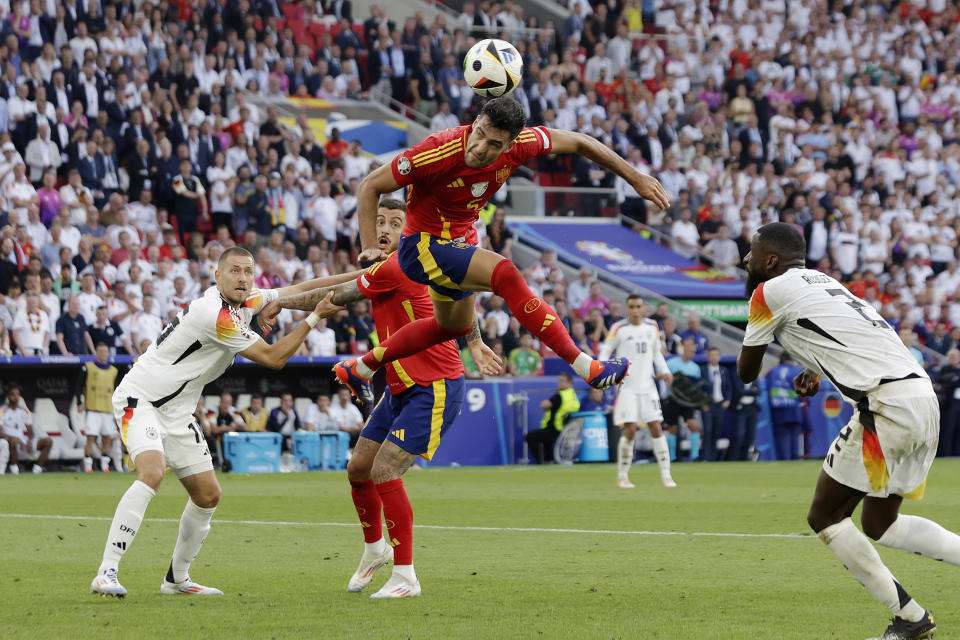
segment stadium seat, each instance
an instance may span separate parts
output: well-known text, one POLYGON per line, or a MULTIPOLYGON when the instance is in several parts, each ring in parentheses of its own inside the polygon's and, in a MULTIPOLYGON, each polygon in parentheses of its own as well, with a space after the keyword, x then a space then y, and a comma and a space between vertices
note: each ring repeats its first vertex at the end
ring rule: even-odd
POLYGON ((72 428, 70 420, 67 416, 59 412, 51 399, 41 398, 35 401, 33 412, 35 432, 41 437, 46 436, 51 438, 53 442, 50 459, 64 461, 77 461, 82 459, 84 450, 84 440, 82 434, 72 428))
POLYGON ((251 394, 247 393, 237 394, 234 406, 239 410, 249 407, 251 398, 251 394))
POLYGON ((313 399, 306 397, 297 397, 294 402, 294 407, 302 422, 303 422, 310 407, 313 403, 313 399))
POLYGON ((277 396, 268 396, 264 398, 264 408, 268 413, 274 408, 280 406, 280 398, 277 396))
POLYGON ((215 395, 209 395, 205 397, 204 402, 204 406, 207 410, 211 410, 216 411, 219 405, 220 397, 215 395))

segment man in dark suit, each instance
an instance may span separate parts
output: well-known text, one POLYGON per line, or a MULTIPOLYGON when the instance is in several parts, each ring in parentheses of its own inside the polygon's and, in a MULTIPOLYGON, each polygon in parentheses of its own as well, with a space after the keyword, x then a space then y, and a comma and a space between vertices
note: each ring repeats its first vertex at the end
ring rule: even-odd
POLYGON ((665 116, 662 125, 660 126, 658 134, 659 140, 664 149, 669 149, 678 142, 679 137, 678 128, 676 120, 676 114, 672 111, 668 111, 665 116))
POLYGON ((137 152, 137 145, 140 140, 144 140, 148 143, 148 148, 153 148, 153 137, 148 127, 144 126, 142 122, 143 116, 142 112, 138 109, 131 111, 129 118, 129 122, 124 129, 120 138, 119 149, 119 154, 121 158, 125 160, 137 152))
POLYGON ((808 268, 814 268, 822 258, 829 256, 831 244, 830 225, 826 218, 826 209, 821 206, 815 206, 812 211, 812 219, 804 225, 803 232, 807 250, 806 260, 808 268))
POLYGON ((324 4, 324 13, 327 15, 334 15, 338 21, 346 19, 352 24, 352 4, 350 0, 327 0, 324 4))
POLYGON ((141 192, 148 182, 152 187, 157 182, 156 167, 150 149, 150 145, 146 139, 142 138, 136 141, 134 154, 127 159, 126 169, 130 178, 129 193, 131 201, 139 200, 141 192))
POLYGON ((757 163, 758 167, 758 172, 762 169, 764 157, 766 159, 766 150, 764 138, 759 127, 759 122, 756 115, 750 115, 748 119, 747 126, 739 133, 738 138, 741 144, 741 152, 740 161, 741 167, 745 167, 749 162, 757 163), (751 148, 755 149, 757 155, 751 154, 751 148), (751 147, 751 145, 757 145, 757 147, 751 147))
POLYGON ((713 347, 707 350, 707 363, 702 366, 702 379, 704 386, 704 390, 711 396, 711 401, 702 412, 703 424, 702 446, 700 459, 706 461, 715 461, 717 457, 717 451, 716 442, 721 433, 724 413, 730 405, 733 394, 733 388, 729 372, 726 368, 720 365, 720 349, 713 347))
POLYGON ((218 139, 212 136, 209 121, 205 121, 200 125, 197 158, 197 163, 200 167, 202 174, 205 180, 207 168, 213 165, 214 156, 220 149, 220 144, 218 139))
POLYGON ((656 125, 651 124, 647 128, 646 135, 640 136, 638 145, 645 162, 654 170, 658 170, 663 166, 664 156, 664 146, 661 142, 656 125))

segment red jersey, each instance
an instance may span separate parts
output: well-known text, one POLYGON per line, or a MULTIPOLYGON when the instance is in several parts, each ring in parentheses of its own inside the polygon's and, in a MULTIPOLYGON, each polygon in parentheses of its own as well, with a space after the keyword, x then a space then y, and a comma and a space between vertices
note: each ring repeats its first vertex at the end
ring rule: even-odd
MULTIPOLYGON (((383 341, 402 327, 414 320, 433 317, 433 304, 426 285, 416 283, 405 276, 399 264, 397 253, 393 252, 388 259, 373 266, 357 280, 359 290, 371 301, 374 319, 379 339, 383 341)), ((415 355, 388 363, 386 367, 388 388, 392 394, 400 393, 416 384, 427 386, 436 380, 457 378, 464 375, 464 370, 455 341, 450 340, 435 345, 415 355)))
POLYGON ((512 149, 502 154, 493 164, 477 169, 469 168, 464 161, 467 139, 472 129, 472 124, 434 133, 420 143, 398 155, 391 163, 394 178, 400 186, 409 186, 404 236, 424 232, 445 239, 461 238, 469 244, 477 244, 478 238, 473 226, 479 212, 516 169, 533 158, 552 152, 552 142, 548 131, 545 127, 525 128, 520 132, 512 149))

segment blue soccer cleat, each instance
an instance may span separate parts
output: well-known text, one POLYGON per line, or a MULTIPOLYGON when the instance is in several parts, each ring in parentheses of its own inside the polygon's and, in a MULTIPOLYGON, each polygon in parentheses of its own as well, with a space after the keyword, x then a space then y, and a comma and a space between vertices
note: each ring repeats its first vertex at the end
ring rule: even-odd
POLYGON ((339 382, 348 388, 351 392, 362 404, 370 406, 374 404, 374 396, 368 379, 361 376, 356 372, 357 359, 349 359, 336 364, 334 368, 334 372, 339 382))
POLYGON ((591 364, 591 376, 585 380, 593 388, 603 389, 620 384, 627 374, 630 364, 629 359, 617 357, 613 359, 604 361, 594 360, 591 364))

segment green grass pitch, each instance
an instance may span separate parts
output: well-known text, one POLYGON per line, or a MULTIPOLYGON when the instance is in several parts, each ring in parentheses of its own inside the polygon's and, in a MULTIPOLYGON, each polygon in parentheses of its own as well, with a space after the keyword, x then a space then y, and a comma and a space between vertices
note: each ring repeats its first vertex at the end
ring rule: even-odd
MULTIPOLYGON (((467 638, 862 639, 882 634, 889 612, 872 599, 807 528, 805 518, 820 463, 675 465, 676 490, 661 489, 655 465, 633 467, 634 490, 616 490, 614 466, 428 469, 405 476, 419 528, 415 529, 415 563, 423 589, 422 598, 373 602, 367 596, 387 579, 389 568, 382 569, 364 594, 348 594, 345 587, 363 548, 344 473, 325 472, 264 476, 221 475, 224 494, 207 542, 190 572, 197 581, 224 589, 223 598, 195 599, 159 595, 158 588, 169 562, 186 493, 169 474, 119 572, 130 594, 122 601, 90 595, 89 584, 98 566, 109 518, 133 474, 53 474, 0 478, 0 634, 4 638, 467 638), (77 519, 19 518, 11 514, 81 516, 77 519), (697 535, 720 534, 795 534, 791 537, 697 535)), ((960 613, 955 605, 960 568, 881 547, 879 552, 909 592, 937 616, 940 638, 960 637, 960 613)), ((924 501, 905 504, 905 512, 931 517, 954 531, 960 530, 960 459, 935 462, 924 501)))

